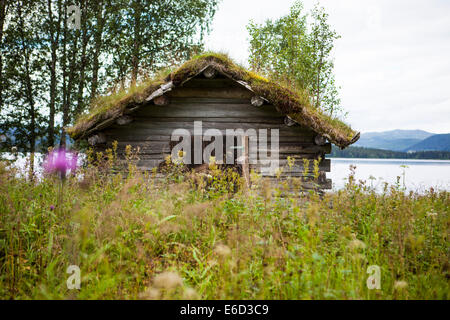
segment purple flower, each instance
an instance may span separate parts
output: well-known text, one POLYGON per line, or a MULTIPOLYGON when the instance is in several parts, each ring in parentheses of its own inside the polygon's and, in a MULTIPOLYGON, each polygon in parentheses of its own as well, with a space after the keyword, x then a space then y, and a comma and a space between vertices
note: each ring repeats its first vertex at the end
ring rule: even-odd
POLYGON ((55 208, 55 206, 53 205, 52 206, 51 204, 50 209, 52 212, 55 208))
POLYGON ((60 150, 54 151, 50 151, 43 165, 45 172, 52 173, 57 172, 61 174, 61 176, 65 176, 66 173, 69 169, 72 173, 76 170, 77 166, 77 154, 66 150, 61 148, 60 150))

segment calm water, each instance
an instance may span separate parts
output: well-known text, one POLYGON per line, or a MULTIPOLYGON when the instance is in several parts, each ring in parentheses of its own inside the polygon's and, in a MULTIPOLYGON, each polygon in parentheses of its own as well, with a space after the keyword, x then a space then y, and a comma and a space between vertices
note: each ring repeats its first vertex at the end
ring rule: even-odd
POLYGON ((394 159, 361 159, 331 158, 331 172, 327 173, 327 177, 332 179, 333 183, 333 189, 339 189, 344 186, 350 173, 349 165, 356 165, 355 176, 356 180, 366 180, 369 186, 373 185, 378 191, 383 187, 383 183, 387 182, 391 184, 395 184, 397 180, 397 176, 401 176, 400 182, 403 187, 403 174, 405 178, 405 187, 409 190, 421 192, 432 187, 437 189, 450 191, 450 161, 444 160, 416 160, 394 159), (373 176, 375 180, 368 179, 373 176))

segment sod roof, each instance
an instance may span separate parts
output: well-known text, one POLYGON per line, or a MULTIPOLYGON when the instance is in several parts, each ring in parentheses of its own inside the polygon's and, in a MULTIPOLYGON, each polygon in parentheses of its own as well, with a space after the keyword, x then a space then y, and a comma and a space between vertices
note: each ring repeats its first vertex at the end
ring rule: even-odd
POLYGON ((74 126, 66 129, 72 138, 77 139, 85 138, 95 132, 113 124, 115 120, 125 114, 132 112, 166 91, 180 86, 185 82, 196 76, 208 67, 212 67, 222 74, 233 80, 238 82, 273 104, 281 114, 286 115, 298 123, 305 126, 322 135, 330 141, 341 148, 345 148, 359 139, 360 133, 352 130, 350 126, 338 119, 331 117, 313 106, 309 95, 304 91, 291 89, 279 83, 268 80, 236 64, 224 54, 208 53, 196 57, 186 62, 168 75, 156 77, 139 85, 124 91, 107 96, 100 97, 93 103, 90 113, 82 115, 76 122, 74 126))

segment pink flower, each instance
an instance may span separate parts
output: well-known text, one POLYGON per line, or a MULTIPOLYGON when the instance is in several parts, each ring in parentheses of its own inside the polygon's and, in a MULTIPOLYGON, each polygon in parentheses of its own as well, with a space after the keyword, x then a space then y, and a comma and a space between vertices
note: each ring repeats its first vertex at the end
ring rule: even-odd
POLYGON ((54 151, 50 151, 43 165, 45 172, 52 173, 57 172, 64 176, 69 169, 73 173, 77 167, 77 154, 66 150, 61 148, 60 150, 54 151))

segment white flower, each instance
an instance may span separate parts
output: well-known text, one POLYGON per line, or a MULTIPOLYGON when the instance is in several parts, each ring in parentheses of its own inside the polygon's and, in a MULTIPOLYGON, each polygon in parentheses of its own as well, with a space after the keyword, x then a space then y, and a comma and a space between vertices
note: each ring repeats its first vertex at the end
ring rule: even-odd
POLYGON ((408 284, 406 281, 400 280, 401 281, 396 281, 394 284, 394 288, 395 290, 399 290, 407 288, 408 284))
POLYGON ((229 256, 231 254, 231 250, 228 246, 220 244, 219 245, 218 244, 214 250, 214 252, 218 255, 224 257, 229 256))
POLYGON ((165 272, 156 276, 153 280, 154 285, 156 288, 160 288, 169 289, 176 288, 177 286, 181 286, 183 283, 182 278, 175 272, 165 272))
POLYGON ((433 218, 437 217, 438 213, 434 212, 428 212, 427 215, 427 217, 432 217, 433 218))
POLYGON ((350 241, 349 245, 350 249, 356 250, 360 249, 364 249, 366 248, 366 244, 362 241, 357 239, 353 239, 355 240, 350 241))

